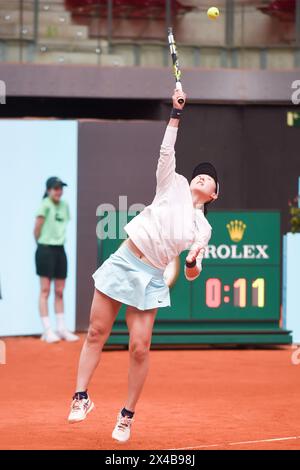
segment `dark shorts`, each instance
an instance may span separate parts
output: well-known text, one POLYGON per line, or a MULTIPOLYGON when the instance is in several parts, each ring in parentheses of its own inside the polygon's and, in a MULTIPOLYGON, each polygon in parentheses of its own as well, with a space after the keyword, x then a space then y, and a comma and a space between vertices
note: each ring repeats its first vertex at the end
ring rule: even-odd
POLYGON ((38 276, 45 277, 52 279, 66 279, 67 275, 67 259, 65 251, 63 246, 43 245, 39 244, 35 254, 36 268, 36 272, 38 276))

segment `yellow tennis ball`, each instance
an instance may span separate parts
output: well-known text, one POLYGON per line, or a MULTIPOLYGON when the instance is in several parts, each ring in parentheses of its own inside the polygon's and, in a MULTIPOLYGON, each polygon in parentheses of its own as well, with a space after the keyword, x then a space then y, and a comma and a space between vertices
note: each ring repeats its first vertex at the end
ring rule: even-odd
POLYGON ((210 8, 209 8, 207 12, 208 18, 212 19, 213 20, 217 19, 219 17, 220 13, 218 8, 216 7, 212 7, 210 8))

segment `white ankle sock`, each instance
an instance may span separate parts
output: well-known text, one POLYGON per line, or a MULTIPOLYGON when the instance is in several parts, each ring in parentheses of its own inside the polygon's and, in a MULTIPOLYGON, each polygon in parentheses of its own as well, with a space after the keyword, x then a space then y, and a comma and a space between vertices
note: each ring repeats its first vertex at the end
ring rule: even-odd
POLYGON ((65 330, 66 328, 64 320, 64 313, 58 313, 56 314, 56 318, 57 330, 60 331, 65 330))
POLYGON ((51 329, 51 326, 49 316, 42 316, 41 319, 43 327, 45 331, 49 329, 50 327, 51 329))

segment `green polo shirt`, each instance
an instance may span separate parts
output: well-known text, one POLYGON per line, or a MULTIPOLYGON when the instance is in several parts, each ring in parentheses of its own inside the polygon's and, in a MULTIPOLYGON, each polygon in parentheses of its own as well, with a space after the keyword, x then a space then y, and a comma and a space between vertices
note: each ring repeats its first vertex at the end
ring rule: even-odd
POLYGON ((66 230, 67 224, 70 219, 69 208, 68 204, 62 200, 57 204, 52 201, 49 197, 44 198, 40 207, 36 215, 45 218, 38 241, 39 244, 54 245, 64 245, 66 236, 66 230))

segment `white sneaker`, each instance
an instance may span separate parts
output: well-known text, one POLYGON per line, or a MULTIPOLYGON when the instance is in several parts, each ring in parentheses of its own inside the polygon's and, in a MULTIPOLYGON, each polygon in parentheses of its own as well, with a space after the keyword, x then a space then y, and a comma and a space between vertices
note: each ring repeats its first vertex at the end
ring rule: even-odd
POLYGON ((79 336, 78 336, 74 334, 68 330, 66 329, 62 329, 64 330, 59 330, 57 331, 57 335, 58 335, 60 339, 70 342, 74 342, 79 340, 79 336))
POLYGON ((82 421, 87 417, 88 413, 92 411, 94 407, 94 403, 91 401, 89 397, 87 399, 81 398, 83 399, 73 399, 72 403, 71 404, 71 410, 69 415, 68 418, 69 423, 74 423, 82 421))
POLYGON ((117 417, 117 422, 115 427, 112 433, 112 438, 120 442, 125 442, 129 440, 131 431, 131 426, 134 419, 127 416, 124 417, 120 412, 117 417))
POLYGON ((46 342, 49 343, 53 343, 58 342, 60 341, 60 337, 50 328, 48 328, 43 334, 41 337, 41 340, 46 342))

